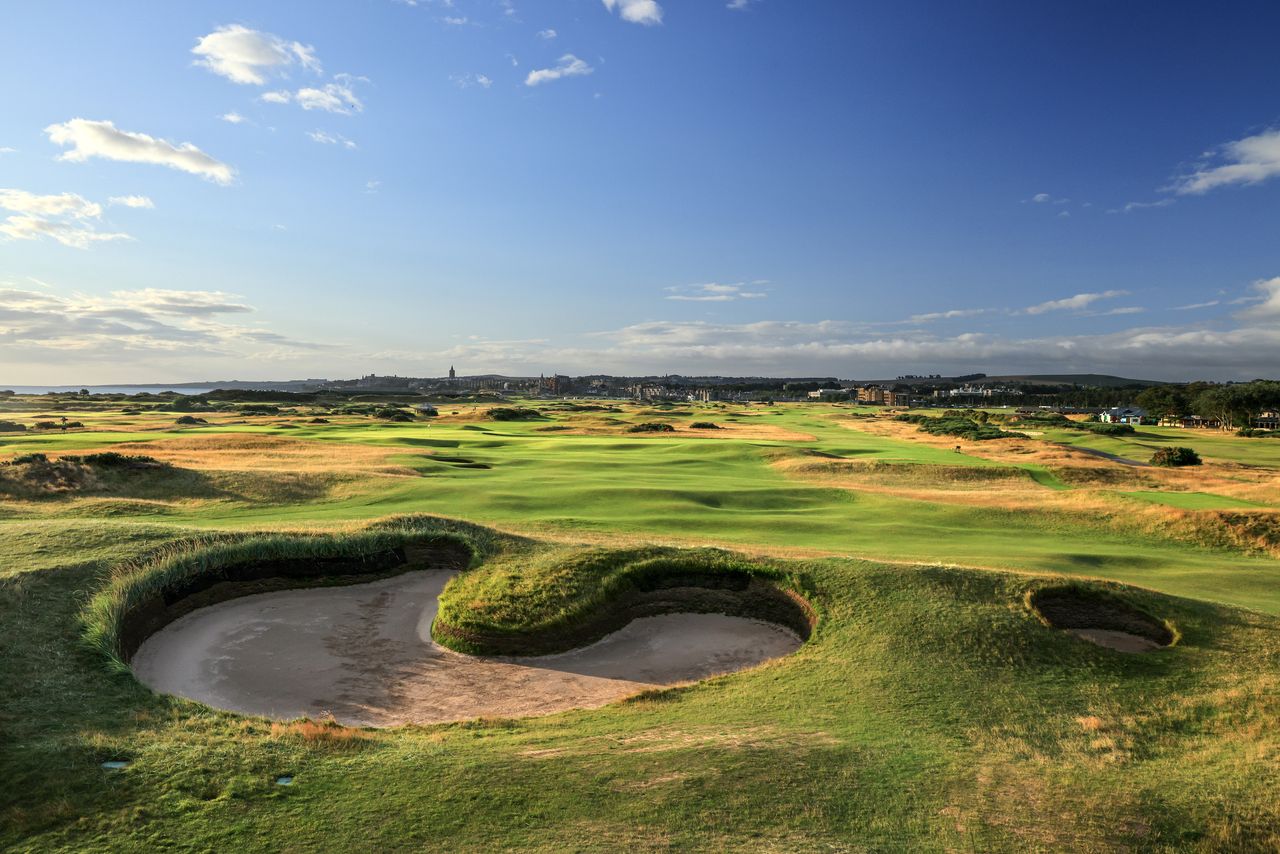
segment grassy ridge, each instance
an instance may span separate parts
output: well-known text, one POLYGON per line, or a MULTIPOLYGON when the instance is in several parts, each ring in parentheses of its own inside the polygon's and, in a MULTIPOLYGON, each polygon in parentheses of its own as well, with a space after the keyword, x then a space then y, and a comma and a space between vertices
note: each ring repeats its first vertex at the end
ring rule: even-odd
POLYGON ((675 611, 710 611, 769 619, 790 627, 806 638, 818 618, 807 598, 812 595, 811 581, 719 549, 686 550, 645 548, 625 550, 562 549, 512 556, 453 579, 442 594, 433 633, 436 640, 461 651, 492 654, 537 654, 560 651, 589 643, 621 627, 636 616, 675 611))

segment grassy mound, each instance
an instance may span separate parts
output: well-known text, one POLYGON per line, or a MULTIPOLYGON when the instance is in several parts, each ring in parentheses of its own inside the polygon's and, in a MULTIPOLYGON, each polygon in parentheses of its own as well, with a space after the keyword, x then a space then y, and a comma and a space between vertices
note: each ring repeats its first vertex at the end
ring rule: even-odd
POLYGON ((536 409, 515 407, 493 407, 487 411, 487 418, 496 421, 517 421, 540 420, 544 418, 543 414, 536 409))
POLYGON ((498 562, 452 580, 441 596, 439 613, 431 632, 437 641, 460 651, 485 654, 542 654, 562 651, 587 644, 623 627, 637 617, 677 612, 711 612, 764 619, 789 627, 807 639, 818 616, 806 598, 809 587, 807 580, 720 550, 686 550, 650 548, 629 550, 550 551, 536 556, 498 562))
POLYGON ((644 423, 635 424, 627 428, 627 433, 661 433, 674 432, 675 428, 671 425, 663 422, 642 422, 644 423))
POLYGON ((168 491, 177 483, 188 487, 201 478, 198 474, 180 469, 147 456, 108 452, 81 456, 68 454, 54 459, 42 453, 21 455, 0 464, 0 495, 29 500, 75 495, 126 495, 134 497, 168 491))
POLYGON ((922 432, 939 436, 953 436, 973 441, 981 441, 1006 438, 1025 438, 1025 434, 1004 430, 986 423, 981 423, 970 417, 949 413, 936 417, 918 414, 906 414, 895 416, 895 420, 916 424, 922 432))

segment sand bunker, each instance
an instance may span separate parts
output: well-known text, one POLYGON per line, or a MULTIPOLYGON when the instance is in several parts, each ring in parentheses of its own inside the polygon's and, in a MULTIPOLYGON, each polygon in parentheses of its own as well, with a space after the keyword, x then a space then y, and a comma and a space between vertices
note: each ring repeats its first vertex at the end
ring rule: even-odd
POLYGON ((1088 590, 1064 587, 1037 591, 1028 597, 1028 604, 1048 626, 1068 631, 1094 644, 1125 653, 1143 653, 1170 645, 1174 640, 1174 634, 1165 623, 1114 596, 1088 590))
POLYGON ((696 680, 749 667, 794 651, 803 641, 790 630, 768 622, 714 614, 672 614, 638 619, 594 644, 562 654, 523 658, 483 658, 459 654, 435 644, 429 635, 441 590, 454 572, 433 569, 350 587, 280 591, 235 599, 189 613, 148 638, 131 661, 136 677, 154 690, 193 699, 218 708, 279 719, 331 716, 344 725, 375 726, 436 723, 485 716, 521 716, 600 706, 642 690, 696 680))

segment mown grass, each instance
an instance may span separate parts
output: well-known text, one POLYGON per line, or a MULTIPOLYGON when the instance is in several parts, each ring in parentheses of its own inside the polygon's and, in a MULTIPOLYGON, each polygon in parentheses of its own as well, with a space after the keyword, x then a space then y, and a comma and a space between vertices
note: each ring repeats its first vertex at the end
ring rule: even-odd
POLYGON ((895 433, 842 407, 680 407, 681 419, 706 419, 733 429, 641 436, 624 430, 653 416, 639 409, 545 411, 539 422, 492 422, 472 405, 444 406, 436 422, 380 425, 361 415, 254 417, 204 412, 208 427, 174 430, 171 413, 68 412, 86 431, 0 436, 0 456, 117 449, 174 460, 220 484, 218 496, 81 497, 0 505, 0 848, 20 850, 502 850, 1261 850, 1280 848, 1280 601, 1280 563, 1263 549, 1276 533, 1272 488, 1280 444, 1196 431, 1144 428, 1125 438, 1049 430, 1037 438, 972 443, 895 433), (823 614, 815 634, 797 654, 760 668, 594 711, 378 732, 247 719, 147 691, 85 640, 84 613, 108 626, 113 599, 150 571, 190 572, 193 538, 226 557, 370 547, 429 532, 452 532, 477 544, 485 563, 450 587, 444 607, 475 627, 547 627, 582 619, 618 592, 619 548, 641 562, 690 546, 735 548, 745 553, 695 552, 693 557, 805 580, 807 595, 823 614), (1177 645, 1145 656, 1121 656, 1042 625, 1023 605, 1028 592, 1068 577, 1125 598, 1178 630, 1177 645), (1168 444, 1192 446, 1207 460, 1202 472, 1156 475, 1072 454, 1057 443, 1089 447, 1137 460, 1168 444), (807 480, 797 465, 864 466, 877 489, 807 480), (323 490, 288 486, 288 473, 326 480, 323 490), (1007 507, 983 499, 1006 486, 1019 490, 1007 507), (456 521, 405 520, 404 513, 444 515, 456 521), (124 772, 99 768, 105 759, 131 760, 124 772))

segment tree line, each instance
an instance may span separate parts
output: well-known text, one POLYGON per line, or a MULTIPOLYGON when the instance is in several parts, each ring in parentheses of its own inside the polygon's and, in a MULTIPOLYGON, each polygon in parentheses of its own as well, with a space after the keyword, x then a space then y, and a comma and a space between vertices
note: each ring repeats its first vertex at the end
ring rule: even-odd
POLYGON ((1256 380, 1251 382, 1221 385, 1199 382, 1182 385, 1164 385, 1147 388, 1136 396, 1136 404, 1155 417, 1175 417, 1189 414, 1220 421, 1224 429, 1246 428, 1263 412, 1280 409, 1280 381, 1256 380))

